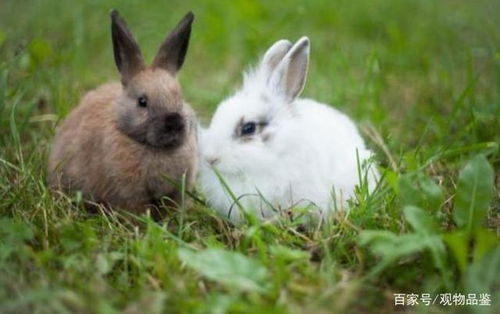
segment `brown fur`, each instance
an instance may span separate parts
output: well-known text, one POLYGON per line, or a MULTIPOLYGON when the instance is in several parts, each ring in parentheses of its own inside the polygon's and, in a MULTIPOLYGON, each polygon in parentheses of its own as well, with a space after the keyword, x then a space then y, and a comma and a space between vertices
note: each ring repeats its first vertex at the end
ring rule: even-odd
POLYGON ((177 188, 172 185, 163 177, 167 177, 179 183, 185 173, 187 187, 191 186, 195 178, 197 161, 196 122, 193 111, 182 99, 181 89, 172 73, 160 67, 144 67, 136 73, 122 73, 122 80, 127 84, 113 83, 105 84, 85 95, 78 106, 70 113, 64 122, 57 130, 49 160, 49 180, 52 187, 68 192, 81 191, 86 198, 115 207, 139 213, 143 212, 165 196, 172 198, 175 202, 180 202, 180 194, 177 188), (154 137, 169 136, 169 131, 151 123, 173 114, 179 116, 184 126, 179 134, 176 145, 156 145, 154 137), (145 142, 139 141, 128 128, 144 128, 144 132, 154 135, 151 144, 149 136, 145 142), (148 95, 148 108, 137 107, 137 98, 141 95, 148 95))

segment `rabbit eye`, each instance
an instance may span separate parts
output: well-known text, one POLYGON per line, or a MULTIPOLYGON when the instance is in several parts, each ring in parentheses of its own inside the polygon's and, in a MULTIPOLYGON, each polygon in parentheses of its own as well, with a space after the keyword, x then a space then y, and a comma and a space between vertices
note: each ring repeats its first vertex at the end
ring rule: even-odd
POLYGON ((241 129, 241 134, 242 136, 254 134, 257 128, 256 123, 254 122, 248 122, 244 124, 241 129))
POLYGON ((142 96, 138 98, 137 103, 139 107, 143 107, 143 108, 147 106, 147 98, 144 96, 142 96))

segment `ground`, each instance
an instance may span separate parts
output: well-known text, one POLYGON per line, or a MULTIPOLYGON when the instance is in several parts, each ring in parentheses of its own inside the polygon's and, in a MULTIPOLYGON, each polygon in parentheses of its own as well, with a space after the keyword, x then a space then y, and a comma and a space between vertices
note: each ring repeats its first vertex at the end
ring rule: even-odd
POLYGON ((498 154, 500 103, 500 2, 494 0, 418 1, 378 0, 346 1, 71 1, 47 0, 0 2, 0 268, 0 312, 39 313, 95 312, 99 313, 212 312, 327 313, 334 312, 496 312, 499 306, 500 275, 498 154), (303 95, 333 105, 356 120, 383 173, 383 181, 372 196, 361 187, 348 210, 320 226, 304 227, 300 221, 254 222, 235 227, 199 201, 169 214, 161 224, 144 217, 135 218, 85 212, 80 196, 52 193, 47 186, 46 165, 55 126, 77 103, 84 92, 118 77, 111 50, 109 9, 117 8, 137 37, 147 60, 151 60, 164 36, 189 9, 196 15, 189 51, 179 77, 185 97, 205 125, 219 102, 239 86, 242 71, 255 62, 271 43, 282 38, 296 40, 306 34, 312 42, 309 76, 303 95), (424 304, 420 297, 427 293, 434 297, 444 294, 489 294, 492 301, 490 306, 439 305, 440 297, 432 307, 424 304), (395 306, 394 293, 418 294, 419 306, 395 306))

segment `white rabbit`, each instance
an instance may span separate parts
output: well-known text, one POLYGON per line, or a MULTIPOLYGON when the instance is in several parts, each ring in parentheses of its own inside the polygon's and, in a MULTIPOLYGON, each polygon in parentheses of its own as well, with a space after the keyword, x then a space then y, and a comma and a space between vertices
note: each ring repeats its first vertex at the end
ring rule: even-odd
POLYGON ((354 123, 344 114, 326 105, 307 99, 296 99, 303 88, 307 74, 310 42, 307 37, 302 37, 294 46, 287 39, 276 42, 265 54, 258 67, 245 74, 242 88, 219 105, 208 128, 200 133, 201 156, 200 175, 202 189, 212 207, 235 222, 241 220, 241 208, 252 210, 260 220, 271 217, 281 210, 288 210, 295 206, 315 205, 314 211, 320 218, 325 213, 343 205, 352 196, 360 178, 367 181, 369 191, 374 189, 378 176, 375 166, 369 160, 372 154, 366 147, 354 123), (362 174, 358 173, 359 164, 364 164, 362 174))

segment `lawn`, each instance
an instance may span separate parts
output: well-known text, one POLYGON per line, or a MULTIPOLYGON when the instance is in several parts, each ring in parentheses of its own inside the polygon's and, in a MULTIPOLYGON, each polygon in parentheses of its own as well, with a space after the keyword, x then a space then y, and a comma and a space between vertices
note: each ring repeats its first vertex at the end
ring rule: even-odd
POLYGON ((384 0, 236 1, 116 1, 4 0, 0 2, 0 313, 161 313, 165 312, 258 313, 454 312, 500 313, 500 191, 498 144, 500 140, 500 2, 495 0, 415 1, 384 0), (81 95, 102 83, 119 79, 111 50, 109 9, 118 9, 138 39, 146 59, 151 61, 165 35, 189 9, 196 14, 188 55, 179 76, 185 99, 196 109, 201 123, 206 125, 218 103, 238 87, 242 73, 275 41, 284 37, 294 41, 306 34, 312 40, 309 75, 303 95, 333 105, 356 120, 365 139, 374 153, 384 179, 372 195, 360 189, 347 209, 322 225, 303 225, 301 221, 251 222, 235 227, 204 204, 202 194, 160 222, 124 214, 90 214, 83 209, 81 196, 55 194, 47 187, 47 158, 56 126, 78 102, 81 95), (441 302, 445 293, 491 297, 491 305, 463 305, 441 302), (395 294, 418 295, 418 305, 395 306, 395 294), (428 293, 435 303, 427 306, 421 296, 428 293))

